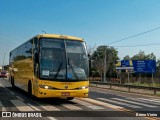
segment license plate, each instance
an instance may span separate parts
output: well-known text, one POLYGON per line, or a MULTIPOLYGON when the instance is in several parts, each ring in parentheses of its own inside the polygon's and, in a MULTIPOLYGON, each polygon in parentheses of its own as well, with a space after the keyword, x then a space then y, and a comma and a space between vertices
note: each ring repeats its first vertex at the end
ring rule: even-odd
POLYGON ((70 94, 70 92, 62 92, 61 95, 64 96, 69 96, 70 94))

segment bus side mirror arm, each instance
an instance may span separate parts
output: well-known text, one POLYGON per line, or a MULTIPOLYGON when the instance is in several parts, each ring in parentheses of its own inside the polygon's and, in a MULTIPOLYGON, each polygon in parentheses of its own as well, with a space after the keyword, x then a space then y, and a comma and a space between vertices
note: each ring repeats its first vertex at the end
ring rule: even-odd
POLYGON ((37 53, 35 53, 35 63, 39 63, 39 54, 37 53))

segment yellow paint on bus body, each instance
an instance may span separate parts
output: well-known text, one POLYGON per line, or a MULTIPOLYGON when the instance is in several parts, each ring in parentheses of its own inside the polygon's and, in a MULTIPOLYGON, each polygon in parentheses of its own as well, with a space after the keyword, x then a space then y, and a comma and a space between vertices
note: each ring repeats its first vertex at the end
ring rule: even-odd
MULTIPOLYGON (((87 80, 83 81, 79 81, 67 82, 62 82, 54 80, 47 80, 39 79, 39 77, 36 77, 34 71, 37 68, 34 68, 34 60, 33 55, 34 57, 33 50, 34 50, 32 46, 32 50, 30 52, 30 56, 27 58, 22 59, 23 56, 19 56, 12 61, 10 57, 10 72, 11 84, 14 80, 14 85, 22 89, 27 92, 28 92, 28 89, 29 81, 31 81, 32 86, 32 95, 33 95, 39 98, 59 97, 65 98, 72 97, 88 97, 88 93, 89 91, 88 87, 89 85, 89 81, 87 80)), ((38 40, 41 38, 54 38, 68 40, 78 41, 82 41, 83 43, 83 39, 81 38, 70 36, 54 34, 39 34, 41 35, 37 35, 31 39, 29 40, 33 40, 34 38, 38 38, 38 40)), ((13 53, 23 45, 25 44, 25 43, 23 44, 11 51, 13 53)), ((34 43, 32 43, 33 45, 34 47, 34 43)))

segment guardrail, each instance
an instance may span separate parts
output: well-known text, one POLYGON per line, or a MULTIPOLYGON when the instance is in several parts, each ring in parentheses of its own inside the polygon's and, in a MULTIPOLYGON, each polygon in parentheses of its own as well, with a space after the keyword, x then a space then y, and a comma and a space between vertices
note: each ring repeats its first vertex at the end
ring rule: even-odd
POLYGON ((134 89, 141 90, 146 90, 144 91, 141 92, 145 92, 145 94, 147 89, 148 90, 154 93, 151 93, 155 95, 158 94, 156 93, 160 94, 160 87, 150 87, 140 86, 130 85, 126 85, 114 83, 110 83, 98 82, 97 81, 95 82, 93 81, 89 83, 94 84, 95 84, 97 88, 98 87, 110 89, 118 90, 131 92, 135 92, 136 90, 134 89), (120 88, 117 88, 118 87, 120 88))

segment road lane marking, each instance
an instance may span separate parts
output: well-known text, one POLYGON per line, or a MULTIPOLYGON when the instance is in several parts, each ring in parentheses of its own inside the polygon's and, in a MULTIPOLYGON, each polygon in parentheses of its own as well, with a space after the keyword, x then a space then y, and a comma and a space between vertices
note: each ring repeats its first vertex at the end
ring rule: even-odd
POLYGON ((66 109, 75 110, 82 110, 82 108, 76 106, 71 104, 62 104, 62 106, 68 108, 66 109))
POLYGON ((42 111, 40 109, 29 103, 27 105, 29 106, 36 111, 42 111))
POLYGON ((84 106, 95 110, 98 110, 105 109, 99 106, 94 105, 87 102, 82 101, 77 99, 73 99, 75 100, 71 100, 74 102, 80 104, 84 106))
MULTIPOLYGON (((121 107, 119 106, 115 107, 115 105, 110 105, 109 103, 109 105, 104 102, 98 101, 93 99, 87 98, 78 98, 76 99, 81 99, 85 101, 89 102, 100 105, 111 108, 115 110, 121 111, 129 114, 135 115, 137 113, 128 109, 123 108, 125 107, 121 107)), ((150 120, 157 120, 157 118, 155 117, 147 118, 149 117, 142 117, 147 119, 150 120)))
POLYGON ((160 99, 155 99, 153 100, 160 101, 160 99))
POLYGON ((15 93, 14 93, 7 88, 6 88, 2 85, 0 85, 1 86, 7 91, 11 93, 13 95, 15 95, 15 93))
POLYGON ((14 95, 16 94, 10 91, 11 94, 14 95))
POLYGON ((52 117, 47 117, 48 119, 53 120, 58 120, 56 118, 52 117))
POLYGON ((104 101, 113 103, 117 104, 122 105, 133 108, 143 108, 139 106, 138 106, 125 103, 116 101, 115 100, 111 100, 104 98, 98 98, 99 100, 103 100, 104 101))
POLYGON ((33 102, 47 111, 59 111, 61 110, 57 108, 52 105, 39 102, 33 101, 33 102))
POLYGON ((25 101, 22 97, 18 96, 15 96, 22 101, 25 101))
POLYGON ((124 102, 131 103, 143 106, 148 107, 153 107, 151 108, 156 107, 158 106, 149 105, 142 103, 140 103, 132 101, 122 99, 116 98, 110 98, 112 99, 124 102))
POLYGON ((103 106, 112 108, 117 109, 123 109, 123 107, 118 106, 107 103, 96 100, 88 98, 79 98, 88 102, 89 102, 103 106))
POLYGON ((143 98, 139 98, 137 99, 148 101, 153 102, 160 103, 160 100, 154 99, 147 99, 143 98))
POLYGON ((23 111, 34 111, 34 110, 22 101, 20 100, 11 100, 11 101, 15 106, 18 110, 23 111))
POLYGON ((148 105, 148 103, 156 105, 160 105, 159 103, 155 103, 154 100, 149 100, 151 99, 147 100, 149 99, 143 100, 145 99, 141 98, 143 99, 139 98, 134 99, 136 98, 128 98, 127 96, 126 100, 127 99, 140 102, 147 103, 148 105))
POLYGON ((58 111, 61 110, 53 106, 49 105, 42 105, 39 107, 41 107, 46 110, 49 111, 58 111))
MULTIPOLYGON (((135 92, 117 91, 118 90, 108 89, 109 88, 105 89, 101 87, 92 87, 90 86, 91 89, 92 89, 92 91, 96 91, 97 92, 97 90, 100 90, 100 93, 102 90, 107 90, 107 91, 115 92, 113 95, 115 95, 115 93, 118 93, 119 94, 119 93, 121 94, 122 93, 123 94, 122 97, 128 97, 125 95, 124 94, 127 94, 128 95, 144 96, 144 97, 157 98, 158 100, 160 100, 159 97, 156 96, 152 96, 148 94, 148 95, 147 94, 143 94, 143 93, 134 93, 135 92), (95 89, 93 90, 93 89, 95 89), (96 89, 98 89, 96 90, 96 89)), ((110 93, 107 93, 105 92, 106 94, 110 94, 110 93)), ((121 96, 121 95, 120 96, 121 96)))
POLYGON ((6 110, 1 101, 0 102, 0 108, 2 108, 2 111, 6 111, 6 110))
POLYGON ((37 103, 38 105, 47 111, 59 111, 61 110, 51 105, 47 104, 43 104, 37 103))

